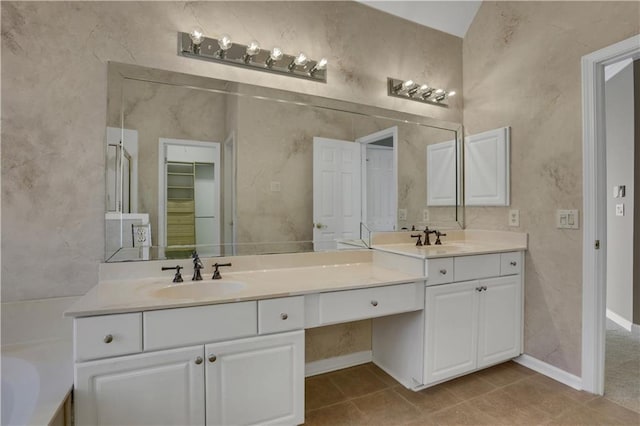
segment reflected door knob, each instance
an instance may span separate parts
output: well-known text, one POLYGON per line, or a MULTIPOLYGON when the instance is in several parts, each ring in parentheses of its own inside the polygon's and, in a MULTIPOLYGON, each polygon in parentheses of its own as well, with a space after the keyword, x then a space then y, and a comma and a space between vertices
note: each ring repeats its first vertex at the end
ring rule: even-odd
POLYGON ((323 229, 327 227, 327 226, 321 223, 315 223, 314 225, 316 229, 323 229))
POLYGON ((441 275, 445 275, 447 274, 447 270, 445 269, 440 269, 440 271, 439 271, 441 275))
POLYGON ((516 261, 512 261, 511 260, 510 265, 515 267, 517 264, 517 262, 516 261))

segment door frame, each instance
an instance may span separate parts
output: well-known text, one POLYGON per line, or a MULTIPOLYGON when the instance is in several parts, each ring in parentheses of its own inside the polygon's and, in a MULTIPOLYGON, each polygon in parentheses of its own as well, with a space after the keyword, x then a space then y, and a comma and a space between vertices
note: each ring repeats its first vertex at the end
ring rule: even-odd
POLYGON ((366 151, 366 145, 376 142, 389 137, 393 138, 393 165, 394 169, 392 186, 394 189, 393 200, 395 207, 393 215, 394 219, 394 230, 398 229, 398 140, 398 126, 394 126, 376 132, 356 139, 355 142, 361 143, 361 180, 360 184, 362 197, 361 202, 361 223, 367 225, 367 201, 366 186, 367 182, 366 151))
POLYGON ((606 193, 606 156, 605 133, 604 88, 604 69, 606 65, 626 59, 640 57, 640 35, 636 35, 582 57, 582 79, 583 171, 583 244, 582 267, 583 282, 582 309, 582 389, 601 396, 604 392, 604 375, 606 295, 606 193), (600 249, 595 249, 595 243, 599 239, 600 249))
POLYGON ((166 149, 168 145, 191 146, 209 148, 213 146, 217 146, 218 154, 218 167, 216 172, 218 189, 218 235, 220 236, 221 229, 220 212, 220 197, 221 193, 220 178, 220 171, 221 166, 220 162, 221 146, 220 142, 208 141, 202 141, 182 139, 164 138, 159 138, 158 163, 158 224, 158 253, 160 258, 164 258, 164 251, 167 245, 166 238, 166 201, 167 196, 166 185, 166 165, 165 161, 166 149))

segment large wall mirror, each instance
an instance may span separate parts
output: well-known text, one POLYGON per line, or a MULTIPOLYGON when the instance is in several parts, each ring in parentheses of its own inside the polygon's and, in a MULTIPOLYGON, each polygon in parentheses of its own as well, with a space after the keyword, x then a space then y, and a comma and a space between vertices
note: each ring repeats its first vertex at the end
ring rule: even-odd
POLYGON ((366 245, 370 231, 391 231, 424 227, 459 228, 463 226, 461 199, 461 125, 409 114, 303 94, 111 62, 108 66, 108 109, 106 139, 106 261, 122 261, 189 257, 195 248, 202 257, 346 249, 366 245))

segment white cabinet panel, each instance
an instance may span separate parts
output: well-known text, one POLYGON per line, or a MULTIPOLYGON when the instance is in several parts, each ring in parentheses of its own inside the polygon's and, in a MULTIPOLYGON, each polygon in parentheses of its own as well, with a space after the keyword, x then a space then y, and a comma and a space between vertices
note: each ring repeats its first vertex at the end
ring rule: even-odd
POLYGON ((428 145, 426 162, 427 172, 427 206, 455 206, 456 204, 458 191, 456 178, 458 174, 456 160, 456 140, 428 145))
POLYGON ((509 127, 504 127, 465 138, 465 205, 470 206, 495 206, 502 205, 507 207, 510 203, 510 178, 509 127))
POLYGON ((144 350, 148 351, 201 343, 205 343, 250 336, 257 334, 257 309, 255 300, 246 302, 230 303, 216 305, 148 311, 143 313, 143 330, 144 350))
POLYGON ((74 319, 74 357, 76 361, 81 361, 142 352, 142 313, 130 313, 126 314, 108 315, 74 319))
POLYGON ((300 424, 304 422, 304 331, 293 332, 245 339, 238 341, 206 345, 206 400, 207 425, 300 424))
POLYGON ((425 305, 425 384, 429 384, 471 371, 476 368, 477 347, 477 333, 476 324, 478 312, 477 281, 458 283, 427 287, 425 305))
POLYGON ((518 356, 521 352, 521 275, 479 281, 484 289, 479 296, 479 316, 478 327, 479 331, 478 346, 478 367, 481 368, 518 356))
POLYGON ((75 418, 75 425, 203 425, 205 420, 203 346, 198 346, 145 354, 139 354, 130 356, 76 364, 75 388, 74 393, 76 411, 75 418))

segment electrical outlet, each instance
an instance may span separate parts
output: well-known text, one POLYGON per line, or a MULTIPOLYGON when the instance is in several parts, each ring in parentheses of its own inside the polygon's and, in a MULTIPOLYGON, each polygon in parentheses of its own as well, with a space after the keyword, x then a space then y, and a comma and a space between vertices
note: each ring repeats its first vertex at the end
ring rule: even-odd
POLYGON ((514 227, 519 227, 520 225, 520 219, 519 210, 515 209, 511 209, 513 210, 509 210, 509 226, 514 227))
POLYGON ((398 209, 398 220, 405 221, 407 220, 407 210, 405 209, 398 209))
POLYGON ((270 184, 270 188, 271 192, 280 192, 281 190, 281 185, 279 181, 272 181, 270 184))
POLYGON ((624 216, 624 204, 617 204, 616 207, 616 216, 624 216))
POLYGON ((429 221, 429 210, 427 209, 423 209, 423 221, 424 223, 428 223, 429 221))
POLYGON ((147 224, 143 225, 132 225, 133 229, 133 243, 134 247, 148 247, 151 245, 149 236, 150 228, 151 227, 147 224))

